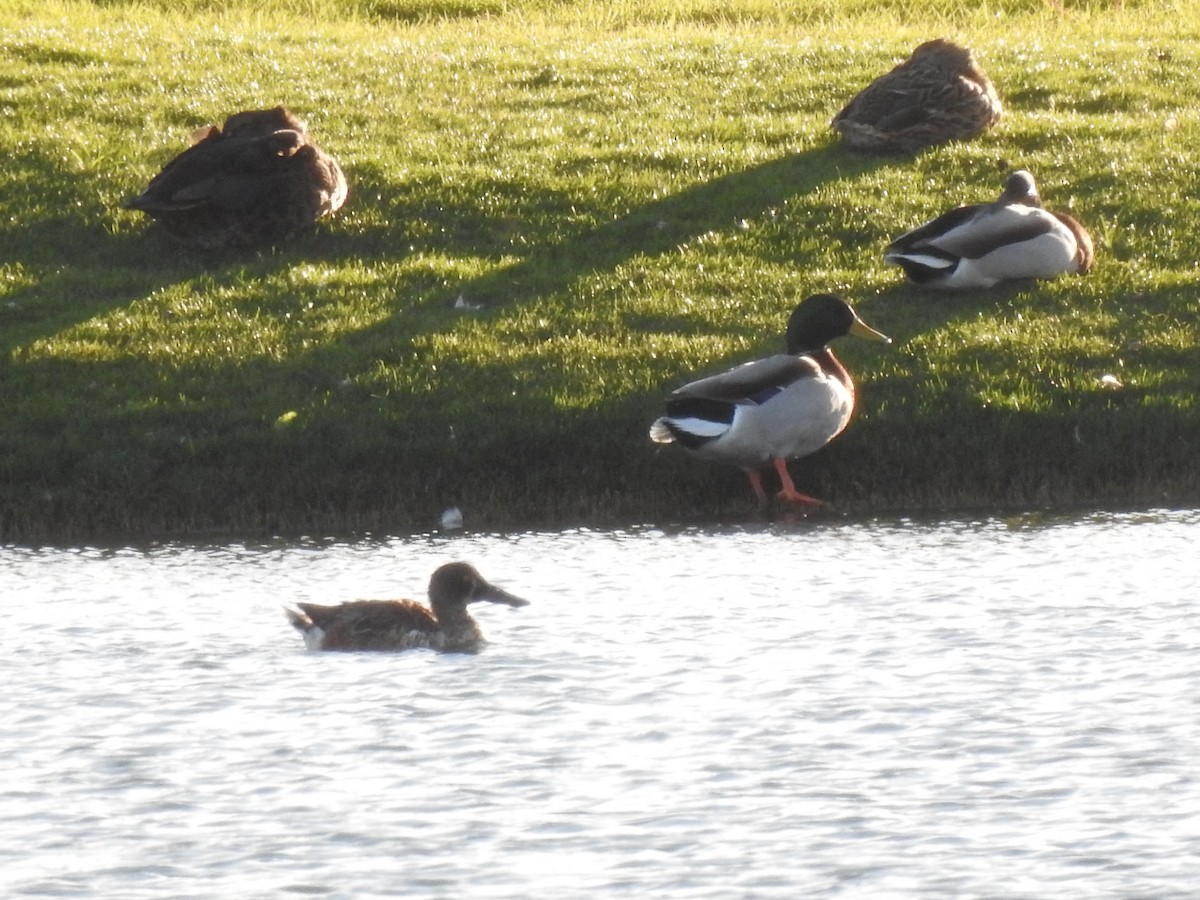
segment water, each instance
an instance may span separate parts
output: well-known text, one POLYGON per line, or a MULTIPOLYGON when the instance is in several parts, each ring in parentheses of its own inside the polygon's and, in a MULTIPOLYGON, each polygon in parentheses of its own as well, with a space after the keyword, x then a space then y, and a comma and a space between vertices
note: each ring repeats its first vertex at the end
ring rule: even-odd
POLYGON ((1160 512, 1045 522, 888 523, 666 532, 655 530, 82 550, 0 548, 6 652, 0 662, 0 896, 100 897, 757 898, 1153 898, 1195 896, 1200 880, 1200 648, 1193 606, 1200 587, 1199 512, 1160 512), (280 613, 282 602, 421 594, 432 568, 453 557, 473 561, 487 577, 533 601, 521 610, 486 606, 476 614, 492 643, 480 656, 310 654, 280 613))

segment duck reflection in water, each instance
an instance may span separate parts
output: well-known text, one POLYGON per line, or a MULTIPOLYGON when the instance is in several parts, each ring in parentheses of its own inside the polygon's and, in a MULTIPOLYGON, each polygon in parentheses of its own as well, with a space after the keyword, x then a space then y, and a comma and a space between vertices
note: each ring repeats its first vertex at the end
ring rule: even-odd
POLYGON ((361 651, 398 651, 416 648, 426 648, 447 652, 476 653, 486 642, 477 624, 466 609, 470 603, 488 601, 515 607, 526 606, 529 602, 486 581, 473 566, 464 562, 452 562, 439 567, 431 577, 428 592, 430 603, 428 608, 413 600, 359 600, 332 606, 304 603, 285 611, 293 626, 303 635, 306 646, 312 650, 361 651))

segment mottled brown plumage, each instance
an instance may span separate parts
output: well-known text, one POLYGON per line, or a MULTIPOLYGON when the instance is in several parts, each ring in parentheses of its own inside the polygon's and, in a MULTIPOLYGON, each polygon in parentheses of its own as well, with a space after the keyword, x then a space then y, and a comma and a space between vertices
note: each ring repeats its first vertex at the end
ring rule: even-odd
POLYGON ((142 193, 126 202, 126 207, 144 212, 176 239, 200 249, 253 248, 275 244, 341 207, 347 196, 347 182, 337 162, 310 140, 305 125, 282 105, 273 109, 242 111, 227 118, 222 128, 207 126, 194 133, 194 144, 169 162, 142 193))
POLYGON ((882 153, 907 153, 945 142, 975 137, 995 125, 1002 116, 1002 105, 992 82, 975 60, 970 50, 943 39, 921 43, 907 60, 872 82, 850 101, 834 118, 831 124, 849 148, 882 153))
POLYGON ((527 601, 489 583, 468 563, 456 562, 443 565, 432 574, 429 587, 430 609, 413 600, 359 600, 332 606, 298 602, 297 610, 285 609, 288 619, 301 633, 309 649, 344 651, 397 651, 416 648, 427 648, 448 652, 477 652, 486 641, 477 624, 467 611, 467 604, 484 600, 516 607, 528 605, 527 601))

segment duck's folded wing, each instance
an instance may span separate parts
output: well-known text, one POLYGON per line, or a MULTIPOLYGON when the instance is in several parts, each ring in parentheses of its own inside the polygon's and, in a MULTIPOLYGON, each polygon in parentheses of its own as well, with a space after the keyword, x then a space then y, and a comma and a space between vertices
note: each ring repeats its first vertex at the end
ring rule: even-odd
POLYGON ((153 178, 144 192, 126 203, 127 207, 150 213, 188 210, 210 205, 220 207, 254 206, 263 190, 262 183, 286 168, 287 160, 305 149, 303 136, 293 131, 279 131, 265 137, 233 138, 219 136, 207 137, 176 156, 153 178))
POLYGON ((947 212, 928 222, 901 235, 891 242, 885 250, 885 256, 910 252, 929 246, 932 242, 944 239, 967 226, 981 215, 985 207, 981 205, 970 205, 956 208, 947 212))
POLYGON ((889 103, 886 107, 880 110, 873 124, 882 131, 898 131, 930 121, 937 114, 926 105, 923 97, 911 91, 903 92, 892 92, 894 102, 889 103))
POLYGON ((982 216, 970 229, 962 229, 937 243, 942 249, 956 253, 966 259, 980 259, 1000 249, 1017 245, 1033 240, 1058 229, 1057 220, 1050 214, 1038 208, 1014 205, 992 210, 982 216))
POLYGON ((986 206, 965 206, 946 213, 934 220, 897 238, 885 251, 885 258, 932 251, 938 256, 971 259, 980 259, 1001 248, 1034 239, 1054 229, 1053 218, 1037 208, 1018 206, 1008 206, 997 209, 986 206))
POLYGON ((760 402, 763 395, 783 388, 803 378, 819 375, 820 369, 813 359, 785 354, 779 354, 747 363, 723 373, 698 380, 683 386, 672 393, 670 399, 704 399, 731 403, 750 402, 760 402))
POLYGON ((296 604, 314 624, 326 631, 336 628, 346 634, 368 634, 385 632, 393 629, 433 631, 438 627, 436 620, 426 608, 416 602, 407 600, 385 601, 351 601, 334 607, 303 603, 296 604))
POLYGON ((914 105, 911 92, 901 89, 891 90, 887 85, 874 82, 849 101, 833 118, 832 125, 836 128, 846 125, 868 125, 878 127, 878 123, 894 111, 898 105, 910 110, 914 105))
POLYGON ((959 77, 949 81, 933 79, 919 88, 910 89, 880 121, 880 127, 900 128, 931 120, 949 123, 960 122, 967 126, 973 125, 980 114, 980 108, 988 103, 985 88, 970 79, 959 77))

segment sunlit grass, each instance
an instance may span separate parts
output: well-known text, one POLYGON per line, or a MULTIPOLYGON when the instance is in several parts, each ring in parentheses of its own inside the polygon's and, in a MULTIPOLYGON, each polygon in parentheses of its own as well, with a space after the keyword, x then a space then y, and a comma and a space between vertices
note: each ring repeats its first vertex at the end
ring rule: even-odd
POLYGON ((888 348, 845 340, 839 349, 862 386, 859 419, 834 447, 796 468, 801 483, 855 512, 997 504, 1162 502, 1197 497, 1197 278, 1200 10, 1174 3, 1001 2, 965 10, 965 4, 679 0, 667 4, 360 0, 273 1, 256 4, 20 2, 0 15, 0 244, 0 535, 73 534, 206 528, 422 527, 453 501, 479 526, 744 514, 744 479, 650 444, 645 434, 665 392, 694 374, 777 349, 787 310, 808 292, 839 290, 896 343, 888 348), (120 205, 185 144, 192 129, 239 108, 289 104, 350 173, 352 200, 340 216, 277 251, 221 258, 180 252, 120 205), (1069 210, 1090 225, 1099 247, 1096 272, 1031 288, 939 297, 905 285, 879 256, 888 239, 956 203, 994 199, 1008 168, 1032 169, 1049 206, 1069 210), (898 160, 851 156, 833 144, 827 121, 847 97, 926 38, 943 33, 972 44, 1000 89, 1008 115, 988 136, 898 160))

